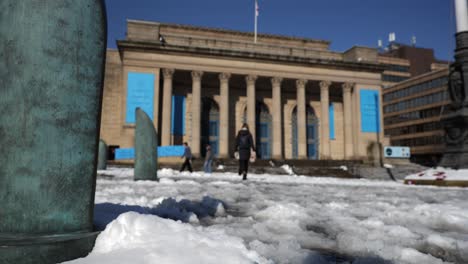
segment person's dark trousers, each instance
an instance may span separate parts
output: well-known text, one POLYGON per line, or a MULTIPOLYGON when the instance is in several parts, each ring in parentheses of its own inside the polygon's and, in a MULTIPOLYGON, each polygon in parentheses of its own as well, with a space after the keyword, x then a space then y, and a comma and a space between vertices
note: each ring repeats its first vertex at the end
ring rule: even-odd
POLYGON ((239 160, 239 175, 243 175, 243 179, 245 180, 247 176, 247 175, 249 160, 239 160))
POLYGON ((188 168, 189 172, 192 172, 192 167, 190 161, 190 159, 186 158, 185 159, 185 160, 180 170, 180 172, 184 171, 186 167, 188 168))

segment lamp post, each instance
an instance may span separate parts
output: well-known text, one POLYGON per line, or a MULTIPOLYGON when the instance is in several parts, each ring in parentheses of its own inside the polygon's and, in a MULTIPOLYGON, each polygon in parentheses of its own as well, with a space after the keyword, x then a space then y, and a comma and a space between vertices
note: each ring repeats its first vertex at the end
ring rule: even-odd
POLYGON ((455 61, 450 67, 448 87, 451 103, 446 109, 441 121, 445 131, 445 150, 441 161, 439 165, 456 169, 468 168, 468 76, 468 9, 467 0, 455 0, 456 18, 457 32, 455 36, 456 38, 455 61))

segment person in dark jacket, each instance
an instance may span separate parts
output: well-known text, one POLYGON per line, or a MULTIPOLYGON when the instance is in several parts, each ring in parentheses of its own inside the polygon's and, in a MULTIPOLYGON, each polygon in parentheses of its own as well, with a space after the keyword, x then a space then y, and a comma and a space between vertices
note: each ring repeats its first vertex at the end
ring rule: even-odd
POLYGON ((192 155, 190 147, 189 147, 187 142, 184 142, 184 152, 182 156, 181 157, 185 159, 183 164, 180 170, 180 172, 184 171, 186 167, 187 167, 190 172, 192 172, 192 168, 191 163, 192 155))
POLYGON ((252 135, 249 130, 248 125, 244 123, 241 129, 238 133, 236 140, 236 145, 235 149, 239 152, 239 175, 243 175, 243 180, 247 179, 248 166, 251 155, 251 150, 255 151, 254 141, 252 135))

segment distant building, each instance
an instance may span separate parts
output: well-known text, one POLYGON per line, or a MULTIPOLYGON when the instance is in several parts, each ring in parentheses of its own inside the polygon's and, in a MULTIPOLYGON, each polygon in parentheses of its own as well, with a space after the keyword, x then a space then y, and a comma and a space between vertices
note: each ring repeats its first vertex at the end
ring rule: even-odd
POLYGON ((378 60, 381 65, 384 66, 384 71, 382 74, 382 84, 383 88, 389 87, 395 84, 406 80, 411 78, 410 67, 410 61, 406 59, 388 56, 383 55, 379 54, 378 60))
POLYGON ((440 121, 443 110, 450 102, 447 90, 448 76, 448 68, 446 65, 445 69, 434 71, 417 76, 402 82, 383 90, 385 135, 390 137, 391 146, 409 146, 411 149, 412 161, 426 165, 435 165, 439 160, 442 154, 444 147, 443 137, 445 132, 441 126, 440 121))
POLYGON ((436 70, 440 69, 444 69, 448 67, 448 62, 446 61, 437 60, 434 55, 434 50, 429 48, 425 48, 413 46, 392 42, 385 50, 379 54, 379 62, 386 68, 382 76, 383 87, 386 88, 410 78, 436 70))
POLYGON ((110 145, 132 149, 134 137, 134 111, 137 106, 142 107, 153 119, 162 146, 179 145, 186 141, 190 143, 194 156, 203 156, 204 144, 209 142, 217 156, 222 158, 233 157, 236 133, 244 122, 248 123, 258 148, 257 152, 262 159, 304 159, 365 160, 369 158, 369 147, 383 139, 383 126, 381 92, 383 67, 382 62, 393 61, 407 68, 407 63, 394 59, 381 58, 376 49, 364 47, 353 47, 345 52, 329 51, 330 42, 321 40, 265 34, 258 35, 258 42, 254 43, 252 33, 229 30, 152 22, 129 20, 126 39, 117 41, 118 51, 108 50, 107 57, 101 128, 102 138, 110 145))

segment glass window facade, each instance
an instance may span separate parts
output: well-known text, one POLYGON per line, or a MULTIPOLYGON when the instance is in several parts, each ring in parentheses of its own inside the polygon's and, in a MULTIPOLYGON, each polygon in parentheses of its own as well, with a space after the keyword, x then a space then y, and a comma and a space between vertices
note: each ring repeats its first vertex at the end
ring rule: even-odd
POLYGON ((441 115, 442 107, 435 107, 427 109, 426 109, 404 113, 397 115, 396 115, 389 117, 385 117, 384 120, 384 125, 390 125, 414 120, 418 120, 426 118, 429 118, 441 115))
POLYGON ((440 88, 448 84, 448 78, 446 77, 442 77, 433 80, 412 86, 396 91, 387 93, 383 97, 384 102, 388 102, 397 99, 405 97, 433 89, 438 88, 440 88))
POLYGON ((422 106, 440 102, 447 100, 449 98, 448 93, 447 91, 440 91, 442 92, 438 92, 431 94, 415 98, 398 102, 399 103, 390 104, 384 107, 384 112, 388 114, 391 113, 395 112, 399 112, 407 109, 414 108, 422 106))
POLYGON ((409 66, 400 65, 390 64, 384 64, 385 68, 389 71, 400 72, 409 72, 410 68, 409 66))
POLYGON ((401 82, 406 80, 410 78, 411 77, 401 76, 397 76, 393 75, 383 74, 382 76, 382 80, 385 82, 401 82))
POLYGON ((420 124, 401 127, 389 129, 387 129, 385 134, 389 136, 395 136, 406 135, 410 133, 412 134, 417 133, 427 132, 434 131, 442 129, 440 122, 429 122, 431 123, 420 124))
POLYGON ((443 138, 440 136, 431 136, 427 137, 423 137, 407 139, 396 140, 392 140, 392 144, 396 146, 405 146, 414 147, 430 145, 438 145, 443 144, 443 138))

